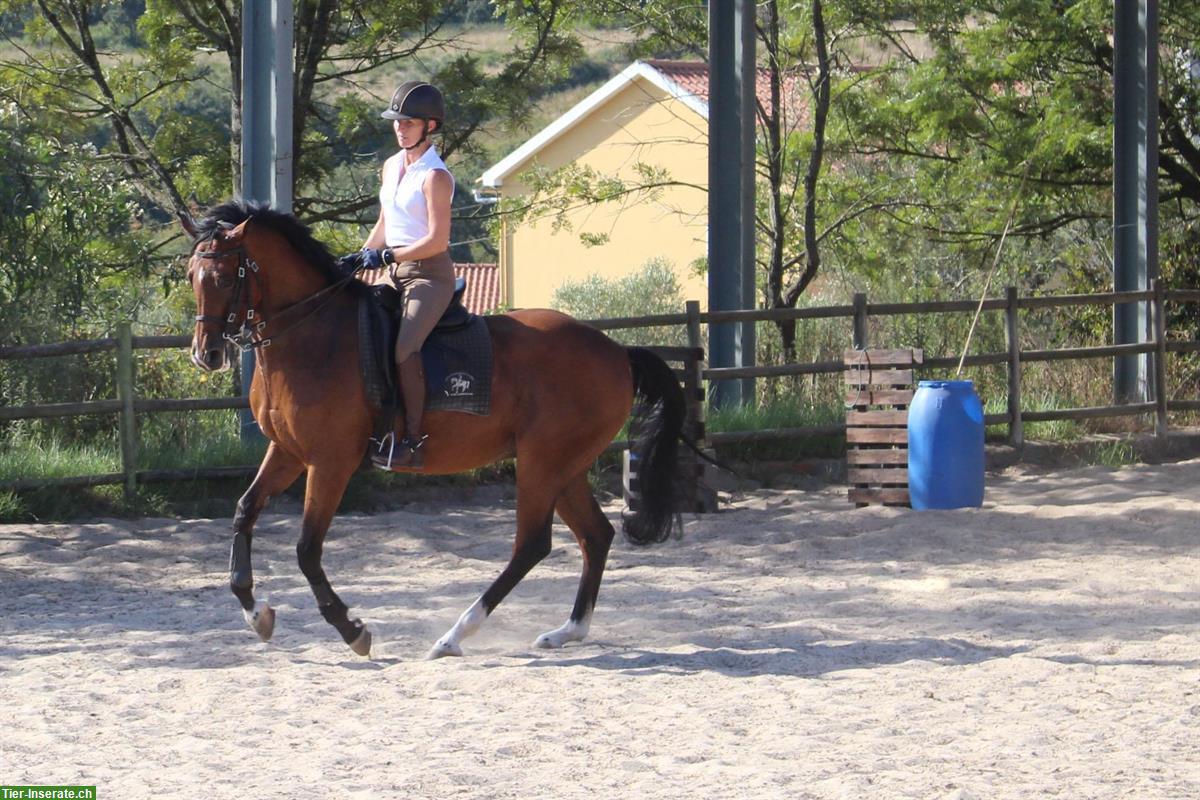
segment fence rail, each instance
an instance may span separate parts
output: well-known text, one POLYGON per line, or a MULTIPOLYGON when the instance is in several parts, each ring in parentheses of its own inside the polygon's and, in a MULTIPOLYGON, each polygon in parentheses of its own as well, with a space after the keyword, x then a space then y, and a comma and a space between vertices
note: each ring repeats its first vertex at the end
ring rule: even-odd
MULTIPOLYGON (((701 325, 720 323, 829 319, 850 319, 854 347, 866 349, 870 317, 921 314, 1004 312, 1007 346, 1004 352, 971 354, 961 361, 964 366, 1008 365, 1008 410, 1003 413, 985 415, 985 425, 1009 425, 1009 438, 1016 446, 1023 442, 1023 423, 1155 414, 1156 433, 1165 436, 1169 411, 1200 411, 1200 400, 1169 400, 1166 396, 1165 365, 1166 354, 1200 352, 1200 342, 1166 341, 1164 308, 1167 303, 1200 303, 1200 290, 1166 290, 1158 283, 1148 291, 1021 297, 1010 287, 1003 298, 911 303, 869 303, 866 294, 855 295, 853 304, 806 308, 702 312, 697 301, 689 301, 684 313, 586 321, 600 330, 625 330, 651 327, 686 326, 690 348, 655 348, 669 359, 682 360, 702 343, 701 325), (1153 402, 1064 409, 1024 409, 1021 404, 1022 365, 1028 363, 1123 356, 1153 354, 1155 398, 1153 402), (1154 322, 1154 340, 1147 343, 1020 351, 1020 311, 1078 306, 1109 306, 1137 302, 1149 303, 1154 322)), ((199 410, 248 409, 246 397, 138 399, 133 374, 133 354, 135 350, 188 348, 191 340, 187 335, 132 336, 129 324, 122 324, 116 337, 50 344, 0 346, 0 360, 20 360, 117 351, 117 398, 84 402, 0 407, 0 421, 114 413, 119 415, 123 471, 103 475, 0 481, 0 490, 121 484, 132 494, 137 483, 231 477, 253 474, 255 466, 170 470, 137 470, 137 414, 199 410)), ((700 368, 702 381, 836 374, 844 369, 841 359, 816 362, 732 368, 700 368)), ((716 445, 845 433, 844 423, 793 428, 707 434, 707 442, 716 445)), ((926 357, 925 369, 957 368, 958 357, 926 357)), ((702 398, 689 395, 691 419, 703 421, 702 398)))

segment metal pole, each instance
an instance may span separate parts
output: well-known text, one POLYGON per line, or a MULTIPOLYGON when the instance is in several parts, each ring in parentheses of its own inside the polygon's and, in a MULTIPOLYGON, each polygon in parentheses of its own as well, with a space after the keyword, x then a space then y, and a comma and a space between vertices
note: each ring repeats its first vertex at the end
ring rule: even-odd
MULTIPOLYGON (((291 0, 244 0, 242 14, 242 111, 242 193, 244 198, 268 203, 277 210, 291 212, 293 199, 293 26, 293 5, 291 0)), ((255 368, 254 352, 244 352, 241 357, 242 394, 248 396, 255 368)), ((242 440, 260 440, 261 433, 249 410, 240 411, 242 440)))
MULTIPOLYGON (((1157 76, 1158 0, 1116 0, 1114 10, 1114 291, 1139 291, 1148 289, 1157 272, 1157 235, 1158 101, 1157 76)), ((1114 403, 1145 402, 1150 396, 1151 369, 1149 353, 1114 358, 1114 403)), ((1115 305, 1114 310, 1114 344, 1144 343, 1151 340, 1153 323, 1148 302, 1115 305)))
MULTIPOLYGON (((757 307, 756 232, 756 207, 755 198, 756 176, 756 83, 757 75, 756 52, 756 4, 752 2, 739 2, 735 12, 739 17, 736 23, 738 34, 738 51, 735 64, 740 71, 740 194, 741 216, 740 231, 741 251, 740 256, 742 287, 740 308, 753 309, 757 307)), ((748 320, 742 324, 740 366, 749 367, 756 365, 756 321, 748 320)), ((756 382, 753 377, 742 379, 741 402, 754 404, 756 400, 756 382)))
MULTIPOLYGON (((748 171, 753 181, 753 139, 750 143, 748 162, 743 131, 748 125, 753 136, 754 118, 744 116, 746 86, 752 93, 754 77, 753 46, 755 5, 748 0, 712 0, 709 5, 709 202, 708 263, 709 271, 708 306, 710 311, 742 309, 746 293, 743 277, 745 245, 743 232, 746 216, 743 174, 748 171), (747 35, 750 39, 749 49, 745 44, 747 35)), ((744 326, 735 323, 709 325, 709 363, 715 367, 741 367, 744 357, 744 326)), ((711 401, 715 407, 736 406, 742 402, 741 380, 714 382, 711 401)), ((750 218, 752 223, 753 211, 751 199, 750 218)))

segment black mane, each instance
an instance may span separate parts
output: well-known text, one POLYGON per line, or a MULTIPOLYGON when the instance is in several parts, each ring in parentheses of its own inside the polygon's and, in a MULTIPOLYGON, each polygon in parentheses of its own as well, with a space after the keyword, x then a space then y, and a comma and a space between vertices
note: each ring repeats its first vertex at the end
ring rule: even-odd
POLYGON ((212 238, 220 228, 230 225, 236 226, 249 219, 282 235, 301 256, 325 275, 331 283, 341 278, 334 268, 334 258, 325 244, 314 238, 309 228, 290 214, 273 209, 268 204, 235 198, 210 209, 205 218, 196 223, 197 241, 204 241, 212 238))

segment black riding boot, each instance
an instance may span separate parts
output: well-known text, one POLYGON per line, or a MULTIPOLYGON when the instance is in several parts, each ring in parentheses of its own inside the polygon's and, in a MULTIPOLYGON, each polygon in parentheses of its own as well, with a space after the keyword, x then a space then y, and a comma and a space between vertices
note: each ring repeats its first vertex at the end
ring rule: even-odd
POLYGON ((398 442, 391 438, 370 458, 376 467, 388 470, 400 468, 408 470, 419 470, 423 468, 422 448, 427 437, 422 434, 422 422, 425 403, 425 379, 421 356, 419 352, 398 364, 398 381, 405 408, 405 424, 404 435, 398 442))

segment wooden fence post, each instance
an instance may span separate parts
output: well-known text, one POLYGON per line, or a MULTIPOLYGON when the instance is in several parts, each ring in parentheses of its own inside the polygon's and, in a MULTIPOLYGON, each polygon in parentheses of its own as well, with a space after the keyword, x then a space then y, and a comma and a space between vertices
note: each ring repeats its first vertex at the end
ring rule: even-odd
POLYGON ((688 300, 685 305, 687 318, 686 326, 688 342, 688 346, 694 348, 703 348, 703 343, 701 332, 701 325, 700 318, 701 314, 699 301, 695 300, 688 300))
POLYGON ((1161 278, 1156 278, 1153 282, 1154 299, 1153 303, 1154 331, 1156 350, 1154 375, 1155 387, 1156 425, 1155 429, 1156 437, 1161 439, 1167 436, 1168 431, 1167 408, 1166 355, 1165 285, 1161 278))
POLYGON ((1016 287, 1007 287, 1006 292, 1006 330, 1008 349, 1008 402, 1009 424, 1009 444, 1016 448, 1022 447, 1024 442, 1021 409, 1021 371, 1018 302, 1018 293, 1016 287))
POLYGON ((136 462, 137 442, 136 419, 134 409, 134 369, 131 326, 128 322, 120 324, 118 330, 117 383, 118 397, 121 403, 119 430, 125 498, 131 501, 136 493, 136 462))
POLYGON ((867 349, 868 332, 867 319, 867 293, 855 293, 853 297, 853 348, 859 350, 867 349))
MULTIPOLYGON (((689 378, 694 382, 695 392, 687 398, 689 416, 695 427, 689 433, 697 442, 701 442, 705 435, 705 409, 706 393, 702 377, 705 359, 684 364, 685 371, 691 370, 689 378)), ((700 302, 695 300, 686 301, 688 347, 704 351, 700 322, 700 302)))

